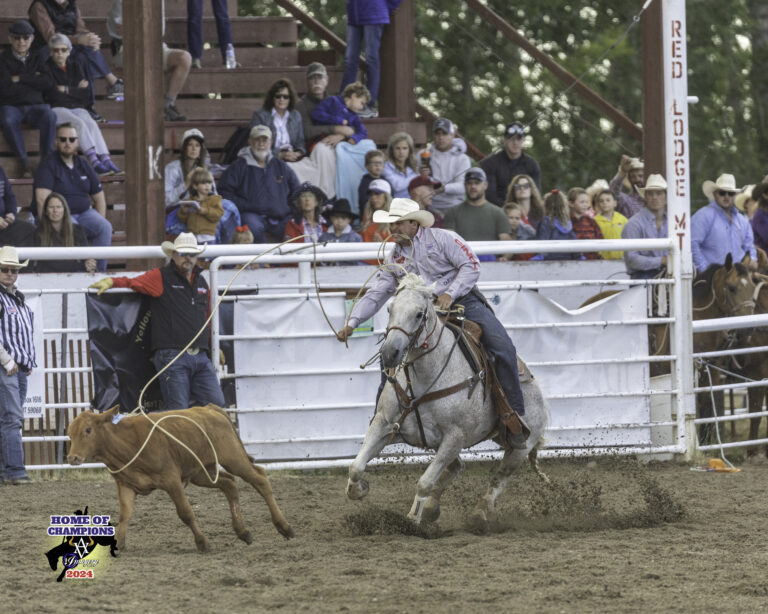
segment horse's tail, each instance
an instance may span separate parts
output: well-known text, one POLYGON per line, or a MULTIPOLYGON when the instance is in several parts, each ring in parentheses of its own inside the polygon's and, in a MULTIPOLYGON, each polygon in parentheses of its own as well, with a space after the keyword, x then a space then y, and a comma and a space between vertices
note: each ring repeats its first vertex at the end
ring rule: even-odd
POLYGON ((547 475, 541 471, 538 462, 538 452, 539 448, 542 444, 541 438, 529 452, 528 457, 531 467, 540 479, 546 484, 550 484, 550 481, 547 475))

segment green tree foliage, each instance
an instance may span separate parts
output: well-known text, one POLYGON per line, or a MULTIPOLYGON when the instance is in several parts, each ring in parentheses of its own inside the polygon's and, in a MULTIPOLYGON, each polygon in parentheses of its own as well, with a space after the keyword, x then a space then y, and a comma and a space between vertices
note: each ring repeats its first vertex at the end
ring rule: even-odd
MULTIPOLYGON (((572 91, 562 95, 566 86, 471 11, 465 3, 454 0, 416 0, 415 36, 416 40, 415 91, 418 101, 438 115, 450 117, 467 139, 488 154, 500 146, 504 124, 517 119, 530 124, 528 150, 542 164, 544 189, 589 185, 595 179, 613 177, 621 154, 641 155, 643 147, 572 91)), ((753 40, 757 42, 754 53, 768 56, 768 17, 761 12, 762 0, 687 0, 689 93, 699 97, 699 103, 690 108, 692 185, 692 203, 695 208, 705 203, 700 183, 731 171, 741 185, 759 181, 768 169, 763 154, 768 153, 768 96, 755 100, 753 80, 764 79, 765 61, 753 65, 753 40)), ((542 4, 541 0, 487 0, 487 4, 526 37, 576 76, 590 68, 583 81, 639 125, 642 118, 642 73, 640 24, 598 64, 591 66, 622 34, 643 5, 643 0, 553 0, 542 4)), ((295 0, 296 4, 313 15, 343 39, 345 31, 345 0, 295 0)), ((285 14, 272 3, 264 0, 240 0, 240 13, 252 15, 285 14)), ((301 48, 328 47, 307 30, 302 29, 301 48)))

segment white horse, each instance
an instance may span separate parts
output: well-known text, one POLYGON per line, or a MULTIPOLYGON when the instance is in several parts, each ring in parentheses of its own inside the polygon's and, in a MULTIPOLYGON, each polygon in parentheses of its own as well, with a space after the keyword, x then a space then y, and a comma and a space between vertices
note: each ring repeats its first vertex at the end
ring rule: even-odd
MULTIPOLYGON (((350 467, 346 494, 351 499, 361 499, 368 493, 368 482, 362 478, 367 464, 388 444, 398 442, 437 450, 434 458, 418 482, 416 493, 408 518, 417 523, 436 521, 440 513, 440 497, 449 484, 463 471, 464 464, 459 456, 461 451, 495 435, 499 421, 490 393, 486 393, 463 354, 455 345, 455 336, 444 328, 432 303, 433 287, 425 285, 420 276, 409 274, 402 279, 391 305, 386 337, 381 348, 382 361, 385 369, 397 368, 395 377, 400 389, 399 394, 391 380, 387 382, 379 399, 375 415, 365 437, 362 448, 350 467), (416 405, 418 409, 409 411, 408 405, 416 405)), ((487 527, 488 517, 510 474, 529 458, 534 469, 545 479, 536 462, 537 447, 548 422, 548 406, 534 379, 522 385, 526 413, 525 418, 530 431, 526 449, 514 449, 497 440, 506 449, 500 465, 494 472, 488 492, 477 502, 471 521, 479 530, 487 527)))

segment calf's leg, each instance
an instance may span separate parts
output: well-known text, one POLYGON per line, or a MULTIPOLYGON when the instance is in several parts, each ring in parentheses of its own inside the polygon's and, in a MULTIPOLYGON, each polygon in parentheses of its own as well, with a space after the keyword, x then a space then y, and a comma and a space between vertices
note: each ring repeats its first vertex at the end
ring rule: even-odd
POLYGON ((241 540, 249 544, 253 542, 251 534, 245 527, 239 499, 239 491, 234 476, 228 472, 220 471, 218 479, 216 483, 211 482, 209 476, 215 476, 216 466, 207 466, 205 472, 201 470, 191 478, 192 483, 199 486, 209 488, 219 488, 225 495, 229 504, 232 520, 233 527, 236 534, 241 540))
POLYGON ((116 535, 117 546, 120 552, 125 551, 125 539, 127 531, 127 526, 132 516, 136 496, 136 492, 129 487, 121 484, 120 482, 116 482, 118 500, 120 509, 118 525, 116 535))
POLYGON ((209 544, 207 539, 203 534, 200 529, 193 511, 188 499, 185 494, 183 485, 180 479, 176 479, 167 483, 162 487, 169 495, 176 506, 177 513, 182 521, 189 526, 193 533, 198 551, 206 553, 209 549, 209 544))

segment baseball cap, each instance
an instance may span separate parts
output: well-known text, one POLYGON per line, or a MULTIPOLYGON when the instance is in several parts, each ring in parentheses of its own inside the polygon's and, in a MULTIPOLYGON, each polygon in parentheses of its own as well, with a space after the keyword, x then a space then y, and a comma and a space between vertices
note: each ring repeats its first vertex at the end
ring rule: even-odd
POLYGON ((272 138, 272 133, 269 127, 262 125, 259 125, 252 127, 249 133, 249 140, 260 137, 266 137, 270 139, 272 138))
POLYGON ((34 35, 34 29, 32 25, 26 20, 16 20, 10 25, 9 30, 9 34, 24 35, 34 35))
POLYGON ((306 77, 309 78, 313 76, 318 75, 327 76, 327 71, 325 67, 322 63, 318 62, 312 62, 307 68, 306 77))
POLYGON ((385 193, 391 195, 391 187, 389 183, 385 180, 381 179, 375 179, 370 182, 368 189, 369 192, 385 193))
POLYGON ((524 126, 519 122, 514 122, 507 125, 504 134, 505 137, 518 136, 524 136, 525 132, 524 126))
POLYGON ((452 122, 446 118, 438 118, 433 124, 432 130, 434 134, 437 130, 441 130, 449 134, 454 134, 455 132, 454 126, 452 122))
POLYGON ((201 142, 204 142, 204 137, 202 132, 196 128, 192 128, 184 132, 182 138, 182 144, 189 138, 195 138, 201 142))
POLYGON ((464 178, 465 182, 470 180, 487 181, 487 177, 485 171, 480 167, 472 167, 466 171, 464 178))

